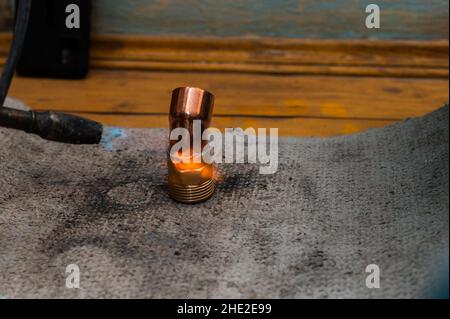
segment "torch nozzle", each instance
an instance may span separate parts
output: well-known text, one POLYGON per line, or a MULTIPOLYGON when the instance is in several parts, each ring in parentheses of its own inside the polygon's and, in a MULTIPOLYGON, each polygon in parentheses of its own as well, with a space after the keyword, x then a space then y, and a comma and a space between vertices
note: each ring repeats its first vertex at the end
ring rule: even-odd
POLYGON ((18 110, 5 107, 0 107, 0 126, 21 130, 30 133, 35 134, 45 139, 58 142, 74 144, 98 144, 101 139, 103 128, 101 124, 78 116, 56 112, 39 112, 18 110))

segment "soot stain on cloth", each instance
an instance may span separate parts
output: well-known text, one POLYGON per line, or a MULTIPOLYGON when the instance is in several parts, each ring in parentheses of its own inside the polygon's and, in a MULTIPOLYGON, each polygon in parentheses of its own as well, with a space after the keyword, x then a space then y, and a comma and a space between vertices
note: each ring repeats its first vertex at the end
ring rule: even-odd
POLYGON ((301 196, 308 199, 308 200, 315 201, 317 200, 319 196, 318 187, 314 180, 312 179, 308 176, 304 174, 300 174, 298 181, 297 188, 299 193, 303 195, 301 196))
MULTIPOLYGON (((215 253, 222 239, 214 240, 222 223, 231 217, 214 213, 214 203, 210 201, 200 204, 204 207, 210 207, 210 216, 217 216, 216 222, 212 225, 205 223, 202 215, 186 215, 185 210, 188 206, 174 202, 168 198, 166 184, 162 183, 154 190, 152 200, 148 203, 138 203, 133 199, 131 205, 126 205, 122 202, 111 201, 111 195, 122 188, 135 188, 132 180, 127 180, 117 186, 117 183, 108 184, 101 180, 103 190, 95 194, 95 191, 86 189, 85 195, 84 205, 77 207, 71 219, 66 221, 52 236, 52 243, 59 243, 54 247, 49 246, 45 248, 48 257, 55 257, 75 247, 80 247, 86 245, 92 245, 118 257, 129 258, 140 264, 145 264, 155 271, 160 271, 154 268, 160 264, 169 262, 176 268, 185 263, 191 264, 198 268, 216 269, 210 265, 220 264, 224 266, 234 261, 231 255, 224 259, 215 253), (109 234, 99 234, 97 229, 83 229, 88 224, 103 224, 108 223, 110 228, 116 224, 116 230, 109 234), (166 211, 180 210, 180 219, 167 226, 166 211), (151 224, 151 228, 142 229, 142 223, 151 224), (184 260, 181 264, 176 260, 184 260), (132 225, 129 220, 135 220, 132 225), (72 232, 71 227, 77 228, 72 232), (151 214, 147 212, 154 210, 151 214)), ((237 188, 242 187, 241 198, 246 198, 252 190, 246 184, 240 182, 243 177, 239 174, 231 175, 231 182, 225 186, 226 181, 219 182, 218 193, 222 186, 228 187, 233 186, 237 188)))
MULTIPOLYGON (((320 199, 323 203, 327 198, 322 198, 317 184, 316 179, 305 173, 305 168, 300 164, 293 164, 279 163, 279 171, 284 173, 285 178, 285 182, 283 185, 284 191, 289 192, 289 196, 296 198, 304 198, 310 201, 314 202, 320 199), (291 177, 293 170, 295 173, 295 179, 291 177)), ((271 180, 268 180, 269 185, 271 180)))
POLYGON ((308 269, 312 269, 313 270, 324 267, 324 263, 326 262, 327 258, 325 254, 322 250, 315 249, 307 255, 307 259, 305 261, 305 265, 306 265, 308 269))
MULTIPOLYGON (((123 155, 112 158, 111 162, 104 164, 115 169, 97 172, 94 176, 88 176, 76 182, 74 196, 71 201, 72 205, 64 217, 45 242, 54 243, 50 246, 43 245, 42 250, 51 257, 75 247, 86 245, 93 245, 97 247, 106 247, 114 251, 114 244, 121 252, 124 246, 128 246, 125 234, 131 234, 139 230, 140 225, 135 220, 153 205, 162 205, 167 201, 164 183, 166 179, 166 170, 163 165, 155 164, 149 165, 145 159, 149 156, 133 156, 123 155), (112 234, 100 235, 102 230, 91 226, 93 225, 102 225, 108 228, 115 228, 112 234)), ((132 249, 126 249, 131 254, 138 254, 132 249)), ((46 183, 41 178, 40 183, 46 183)))
POLYGON ((222 193, 226 195, 228 194, 232 194, 240 196, 245 196, 250 195, 253 191, 261 186, 265 187, 267 190, 268 176, 260 175, 258 171, 258 167, 253 165, 246 165, 238 164, 233 167, 229 167, 225 166, 221 169, 221 174, 222 178, 216 182, 217 187, 217 191, 222 193))
POLYGON ((270 266, 276 266, 278 259, 277 257, 278 253, 274 248, 279 241, 279 239, 273 236, 271 232, 265 227, 258 227, 262 225, 257 225, 252 232, 251 240, 249 241, 252 245, 251 250, 250 250, 253 257, 257 264, 267 267, 270 266))
MULTIPOLYGON (((135 262, 147 264, 152 267, 165 260, 181 260, 200 266, 215 263, 225 264, 232 262, 233 258, 229 257, 224 260, 218 260, 215 246, 219 241, 212 240, 217 233, 217 225, 205 225, 201 216, 183 216, 181 223, 175 223, 168 228, 164 217, 167 211, 178 210, 185 215, 186 206, 172 201, 168 196, 167 175, 167 168, 165 159, 154 161, 159 155, 145 150, 131 151, 123 148, 110 150, 102 169, 96 171, 91 176, 88 171, 81 179, 70 175, 61 175, 59 170, 53 171, 51 167, 47 174, 36 172, 34 182, 44 185, 50 185, 74 190, 70 203, 70 207, 64 216, 42 243, 41 250, 49 259, 53 259, 74 249, 85 247, 94 247, 121 258, 129 258, 135 262)), ((216 191, 220 196, 238 198, 240 202, 245 202, 258 189, 267 191, 270 177, 259 174, 257 165, 220 165, 222 179, 218 181, 216 191)), ((261 252, 253 257, 267 264, 271 264, 272 257, 264 261, 264 253, 267 249, 270 240, 264 240, 265 236, 258 236, 252 244, 256 251, 261 252)), ((216 209, 214 199, 199 205, 208 208, 210 216, 217 216, 219 225, 224 218, 221 211, 216 209)))
POLYGON ((335 147, 333 152, 329 155, 332 157, 328 161, 332 163, 339 164, 345 162, 359 163, 367 161, 366 147, 362 141, 353 141, 355 142, 351 145, 345 142, 337 143, 337 147, 335 147))
MULTIPOLYGON (((208 260, 215 250, 204 243, 214 236, 214 231, 205 225, 201 216, 186 216, 185 210, 188 206, 174 202, 168 196, 167 169, 163 162, 150 166, 144 160, 147 156, 121 154, 113 157, 107 165, 114 168, 103 173, 89 176, 78 182, 76 196, 72 201, 73 206, 44 242, 52 244, 42 245, 42 250, 49 258, 53 258, 74 248, 87 245, 99 248, 122 257, 126 256, 141 262, 154 261, 154 259, 179 258, 196 263, 208 260), (166 221, 164 216, 166 212, 177 210, 184 215, 181 223, 173 223, 172 230, 175 236, 157 230, 168 228, 163 225, 166 221), (144 224, 151 227, 144 228, 144 224), (158 250, 158 257, 154 255, 158 250), (103 231, 106 229, 114 231, 103 231)), ((247 198, 253 190, 251 180, 257 177, 257 169, 243 169, 244 173, 225 170, 223 180, 218 183, 216 192, 239 192, 242 198, 247 198)), ((199 205, 206 207, 211 206, 210 212, 213 216, 215 210, 210 201, 199 205)))

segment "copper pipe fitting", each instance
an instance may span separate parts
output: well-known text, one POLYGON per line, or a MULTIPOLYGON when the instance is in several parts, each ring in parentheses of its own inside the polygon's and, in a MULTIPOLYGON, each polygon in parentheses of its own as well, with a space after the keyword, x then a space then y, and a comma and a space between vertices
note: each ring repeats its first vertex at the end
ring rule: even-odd
MULTIPOLYGON (((169 193, 170 197, 179 202, 192 204, 201 202, 207 200, 213 195, 215 188, 213 176, 214 172, 213 165, 202 162, 200 163, 185 162, 175 163, 170 159, 170 148, 178 141, 170 141, 168 160, 168 171, 169 193)), ((188 130, 190 134, 190 144, 192 153, 194 130, 194 120, 201 120, 201 135, 209 127, 212 115, 214 102, 214 96, 210 93, 202 89, 189 87, 176 88, 173 92, 169 115, 170 131, 176 128, 184 128, 188 130)), ((202 150, 204 146, 204 142, 202 141, 202 150)))

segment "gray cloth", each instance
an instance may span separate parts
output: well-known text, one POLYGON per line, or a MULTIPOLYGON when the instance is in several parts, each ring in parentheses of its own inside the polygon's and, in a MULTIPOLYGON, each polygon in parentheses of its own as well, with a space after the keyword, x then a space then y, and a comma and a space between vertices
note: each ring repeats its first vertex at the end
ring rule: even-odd
POLYGON ((448 271, 449 237, 448 105, 425 117, 410 120, 388 127, 349 136, 330 138, 280 138, 280 170, 274 175, 259 175, 257 165, 220 165, 218 188, 213 198, 203 204, 187 205, 175 203, 167 197, 166 129, 108 129, 101 146, 73 146, 54 143, 14 130, 0 129, 0 296, 7 298, 37 297, 42 298, 130 297, 149 298, 304 298, 426 297, 435 295, 444 279, 440 276, 448 271), (66 267, 77 263, 81 272, 80 289, 66 289, 66 267), (380 289, 368 289, 365 283, 368 264, 377 264, 381 271, 380 289))

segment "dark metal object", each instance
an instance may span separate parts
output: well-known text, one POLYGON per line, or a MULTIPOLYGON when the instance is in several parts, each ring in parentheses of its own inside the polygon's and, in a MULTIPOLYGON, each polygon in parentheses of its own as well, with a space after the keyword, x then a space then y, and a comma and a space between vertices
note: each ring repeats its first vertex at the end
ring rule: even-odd
POLYGON ((66 143, 79 144, 95 144, 99 143, 101 138, 103 129, 102 125, 96 122, 79 117, 62 113, 52 112, 40 112, 16 110, 4 107, 4 102, 11 83, 12 78, 17 65, 17 61, 20 56, 27 30, 32 0, 20 0, 17 4, 17 17, 14 36, 10 52, 0 80, 0 126, 21 130, 38 135, 45 139, 66 143))
POLYGON ((32 0, 20 0, 17 4, 17 15, 13 40, 7 60, 6 64, 4 67, 0 81, 0 107, 4 106, 4 102, 12 80, 25 40, 31 8, 32 0))
POLYGON ((2 107, 0 110, 0 126, 21 130, 30 133, 35 134, 45 139, 64 143, 77 144, 99 144, 102 134, 102 125, 94 121, 89 120, 76 116, 62 113, 52 112, 39 112, 18 110, 2 107))
POLYGON ((79 79, 83 78, 87 75, 89 68, 90 30, 90 4, 91 0, 35 0, 32 2, 28 26, 27 33, 22 51, 17 66, 17 73, 23 76, 79 79), (68 27, 66 23, 67 19, 71 21, 72 11, 66 13, 66 9, 71 5, 75 5, 79 10, 79 27, 68 27))

